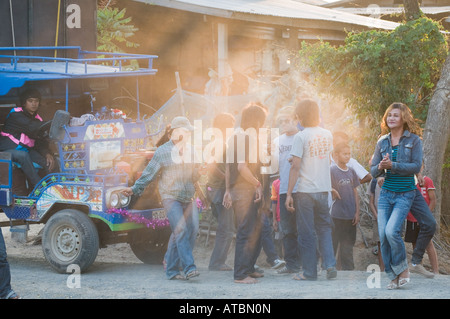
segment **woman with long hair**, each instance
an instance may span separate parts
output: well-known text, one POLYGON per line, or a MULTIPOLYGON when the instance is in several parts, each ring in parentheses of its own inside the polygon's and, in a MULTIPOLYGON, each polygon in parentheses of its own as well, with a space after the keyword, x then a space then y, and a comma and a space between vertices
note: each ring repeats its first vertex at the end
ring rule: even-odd
POLYGON ((378 222, 382 256, 385 266, 385 271, 391 280, 387 288, 394 289, 404 286, 410 281, 410 277, 405 247, 401 234, 402 226, 415 198, 415 185, 414 176, 421 170, 423 151, 420 137, 422 130, 406 104, 396 102, 390 105, 386 110, 380 125, 383 136, 378 140, 372 160, 371 173, 375 178, 385 173, 385 178, 380 195, 378 205, 378 222))

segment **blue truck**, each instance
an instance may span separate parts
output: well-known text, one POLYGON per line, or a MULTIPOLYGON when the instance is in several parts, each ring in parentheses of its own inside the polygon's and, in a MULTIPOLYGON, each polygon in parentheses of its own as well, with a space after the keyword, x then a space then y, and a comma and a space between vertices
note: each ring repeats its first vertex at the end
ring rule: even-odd
MULTIPOLYGON (((59 172, 45 175, 33 189, 26 189, 26 180, 18 164, 13 162, 9 153, 0 151, 0 208, 6 215, 8 220, 0 223, 4 227, 19 225, 44 224, 42 235, 42 246, 45 259, 57 272, 65 273, 70 265, 77 264, 81 271, 86 271, 95 260, 100 248, 116 243, 127 242, 137 257, 145 263, 162 263, 171 232, 164 211, 158 200, 158 192, 155 184, 149 186, 144 195, 138 198, 124 196, 119 190, 134 183, 153 155, 155 137, 162 129, 150 126, 140 112, 139 91, 139 78, 156 74, 157 70, 153 68, 154 55, 125 54, 83 51, 80 47, 10 47, 0 49, 0 99, 26 86, 36 86, 44 82, 47 88, 62 87, 64 93, 52 120, 44 122, 42 129, 55 148, 55 157, 59 164, 59 172), (91 102, 84 106, 89 110, 84 116, 74 118, 71 114, 71 88, 79 89, 78 82, 91 79, 112 80, 130 79, 136 82, 136 118, 129 118, 122 113, 107 107, 94 109, 93 92, 82 92, 91 98, 91 102)), ((3 98, 3 106, 8 105, 3 98)))

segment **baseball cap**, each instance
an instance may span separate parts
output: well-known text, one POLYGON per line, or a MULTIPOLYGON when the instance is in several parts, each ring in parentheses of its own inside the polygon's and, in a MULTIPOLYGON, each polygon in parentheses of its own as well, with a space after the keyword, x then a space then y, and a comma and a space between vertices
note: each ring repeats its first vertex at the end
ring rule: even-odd
POLYGON ((171 129, 182 128, 187 129, 185 130, 193 131, 194 129, 194 128, 190 123, 189 119, 185 117, 181 116, 180 116, 173 118, 173 119, 171 123, 171 129))

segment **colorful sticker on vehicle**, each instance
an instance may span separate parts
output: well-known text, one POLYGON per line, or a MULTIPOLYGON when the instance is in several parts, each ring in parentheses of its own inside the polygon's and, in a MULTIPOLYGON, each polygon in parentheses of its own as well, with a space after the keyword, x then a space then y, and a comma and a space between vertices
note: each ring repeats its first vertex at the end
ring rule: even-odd
POLYGON ((55 202, 69 202, 74 203, 78 202, 82 204, 87 204, 92 211, 102 211, 103 202, 102 201, 103 196, 101 187, 97 187, 81 185, 54 185, 44 190, 36 205, 37 210, 40 218, 55 202))
POLYGON ((125 133, 123 125, 121 122, 111 122, 113 123, 94 124, 87 127, 85 135, 84 140, 94 140, 105 139, 125 137, 125 133))

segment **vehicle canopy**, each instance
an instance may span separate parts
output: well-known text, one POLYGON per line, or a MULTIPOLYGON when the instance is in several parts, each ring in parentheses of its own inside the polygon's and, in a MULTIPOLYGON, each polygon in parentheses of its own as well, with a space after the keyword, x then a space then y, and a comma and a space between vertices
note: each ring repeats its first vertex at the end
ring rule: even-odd
MULTIPOLYGON (((14 88, 20 88, 27 82, 35 81, 58 80, 64 81, 66 89, 66 94, 65 107, 67 112, 69 104, 68 97, 70 80, 80 79, 99 78, 136 77, 137 82, 139 76, 155 75, 157 70, 153 68, 153 61, 157 56, 151 55, 116 53, 85 51, 77 46, 66 46, 60 47, 56 47, 4 47, 0 48, 0 96, 6 95, 14 88), (66 57, 56 57, 57 53, 66 57)), ((138 121, 140 115, 138 110, 138 121)), ((139 102, 137 106, 139 110, 139 102)))

